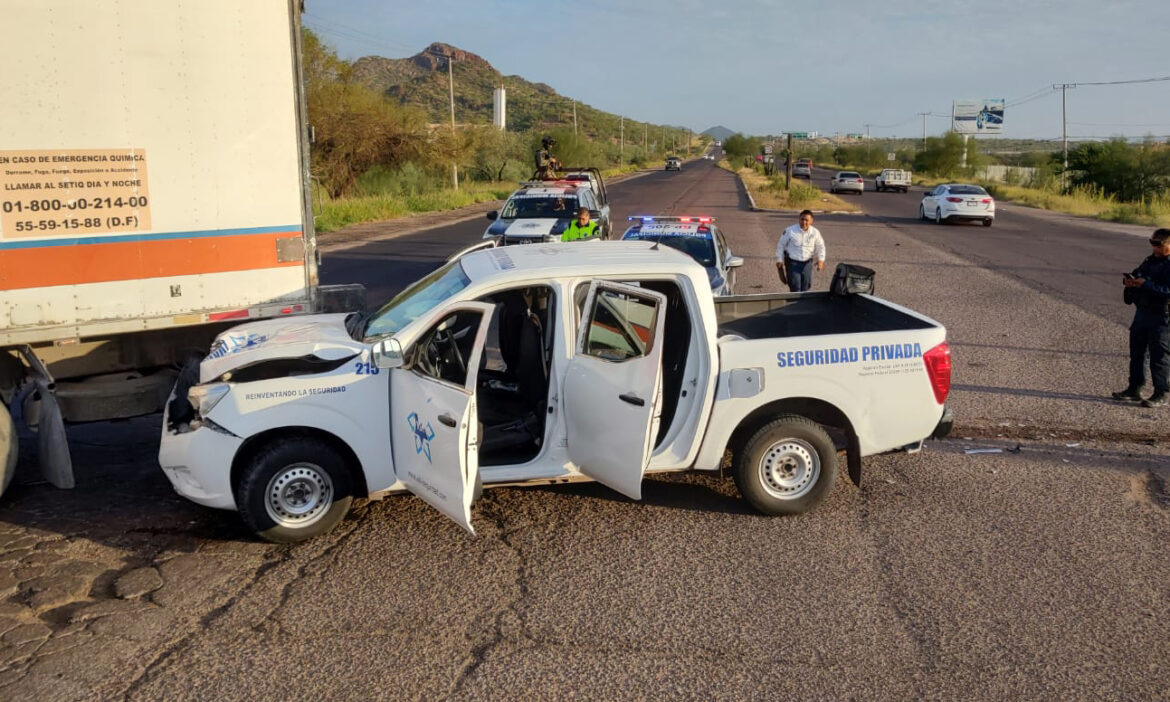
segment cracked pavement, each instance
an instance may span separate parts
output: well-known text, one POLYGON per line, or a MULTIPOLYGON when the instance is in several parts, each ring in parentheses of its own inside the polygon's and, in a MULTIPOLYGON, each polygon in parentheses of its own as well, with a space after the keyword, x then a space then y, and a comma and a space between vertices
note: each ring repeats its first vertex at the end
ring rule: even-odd
MULTIPOLYGON (((867 458, 860 491, 842 476, 827 502, 810 514, 785 519, 758 516, 740 500, 729 477, 684 474, 649 477, 639 504, 595 484, 489 489, 472 510, 478 536, 473 538, 412 496, 360 503, 334 533, 303 545, 279 546, 253 541, 233 514, 204 509, 175 496, 156 464, 158 417, 70 428, 78 488, 60 492, 40 482, 28 447, 13 488, 0 500, 0 695, 6 699, 87 700, 330 698, 396 699, 859 698, 1166 698, 1170 689, 1162 672, 1169 649, 1170 507, 1166 414, 1100 401, 1124 369, 1124 328, 1117 320, 1031 286, 1012 272, 965 259, 952 237, 984 235, 980 227, 931 229, 888 215, 819 220, 834 260, 858 261, 878 269, 878 293, 946 322, 955 351, 956 435, 921 452, 867 458), (1015 449, 1019 452, 967 454, 969 448, 1015 449)), ((735 181, 698 163, 679 174, 646 176, 614 189, 616 218, 643 201, 716 213, 745 265, 740 290, 776 289, 771 257, 783 216, 738 211, 735 181)), ((384 279, 401 246, 438 257, 444 233, 436 230, 425 245, 406 237, 345 251, 344 268, 384 279)), ((873 211, 917 202, 871 194, 860 204, 873 211)), ((1004 229, 1033 226, 1013 210, 1002 215, 1004 229)))

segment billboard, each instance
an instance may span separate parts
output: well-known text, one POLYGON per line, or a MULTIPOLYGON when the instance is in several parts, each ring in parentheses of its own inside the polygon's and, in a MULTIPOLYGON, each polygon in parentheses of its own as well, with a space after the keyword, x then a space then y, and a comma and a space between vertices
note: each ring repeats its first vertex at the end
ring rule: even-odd
POLYGON ((977 100, 956 100, 953 104, 953 131, 962 134, 1001 134, 1003 127, 1005 100, 1000 98, 977 100))

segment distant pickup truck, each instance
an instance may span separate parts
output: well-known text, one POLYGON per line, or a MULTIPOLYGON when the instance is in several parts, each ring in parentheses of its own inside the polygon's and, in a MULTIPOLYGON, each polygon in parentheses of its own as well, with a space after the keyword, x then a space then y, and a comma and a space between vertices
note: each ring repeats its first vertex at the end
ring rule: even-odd
POLYGON ((755 509, 770 515, 802 513, 822 502, 835 485, 839 447, 846 450, 850 478, 860 485, 862 456, 899 449, 916 450, 926 438, 949 431, 950 354, 944 328, 929 318, 869 295, 771 294, 714 299, 705 268, 677 250, 644 241, 499 247, 468 253, 419 280, 374 313, 273 320, 235 327, 220 337, 193 377, 176 387, 165 418, 158 459, 178 493, 205 506, 239 511, 249 529, 268 541, 293 542, 325 533, 342 519, 354 498, 410 491, 471 532, 471 505, 483 485, 553 484, 593 479, 633 499, 640 499, 644 474, 688 470, 719 471, 729 449, 738 490, 755 509))
POLYGON ((875 179, 875 191, 896 190, 904 193, 908 191, 911 185, 912 175, 910 171, 898 169, 884 169, 875 179))

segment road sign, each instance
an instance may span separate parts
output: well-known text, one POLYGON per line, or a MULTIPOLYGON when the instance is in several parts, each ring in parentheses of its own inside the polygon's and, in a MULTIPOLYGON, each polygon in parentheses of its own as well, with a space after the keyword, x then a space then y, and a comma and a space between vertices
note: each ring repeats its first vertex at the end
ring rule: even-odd
POLYGON ((887 160, 891 162, 895 161, 896 159, 896 153, 894 152, 888 152, 887 155, 887 160))
POLYGON ((770 144, 763 144, 763 153, 766 155, 771 155, 773 152, 773 146, 770 144))

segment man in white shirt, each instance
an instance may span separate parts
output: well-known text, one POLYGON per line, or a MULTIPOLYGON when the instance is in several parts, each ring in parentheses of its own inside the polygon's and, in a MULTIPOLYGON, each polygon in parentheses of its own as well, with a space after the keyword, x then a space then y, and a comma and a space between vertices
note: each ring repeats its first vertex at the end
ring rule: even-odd
POLYGON ((790 291, 797 292, 808 291, 811 287, 814 265, 817 272, 823 270, 826 252, 824 241, 820 231, 812 226, 813 216, 811 211, 805 210, 800 213, 798 225, 789 226, 782 234, 777 245, 776 256, 777 271, 781 281, 788 284, 790 291))

